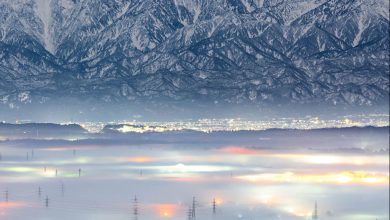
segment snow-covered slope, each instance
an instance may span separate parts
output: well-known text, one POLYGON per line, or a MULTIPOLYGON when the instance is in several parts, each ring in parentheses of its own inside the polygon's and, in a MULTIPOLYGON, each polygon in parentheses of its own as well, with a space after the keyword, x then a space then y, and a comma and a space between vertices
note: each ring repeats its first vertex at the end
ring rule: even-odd
POLYGON ((155 101, 171 100, 176 101, 189 100, 209 102, 242 103, 317 103, 367 105, 381 104, 389 98, 389 3, 383 0, 235 0, 68 0, 1 0, 0 8, 0 102, 10 106, 32 102, 43 103, 63 97, 91 98, 97 101, 110 102, 155 101))

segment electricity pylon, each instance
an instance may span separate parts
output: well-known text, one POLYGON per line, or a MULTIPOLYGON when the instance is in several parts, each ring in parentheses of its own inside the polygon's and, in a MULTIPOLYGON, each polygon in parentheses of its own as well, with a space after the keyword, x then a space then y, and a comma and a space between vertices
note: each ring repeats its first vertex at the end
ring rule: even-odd
POLYGON ((137 196, 134 197, 133 206, 133 220, 138 220, 139 211, 138 208, 138 201, 137 196))
POLYGON ((317 200, 315 203, 314 211, 312 215, 312 219, 314 220, 318 219, 318 211, 317 200))

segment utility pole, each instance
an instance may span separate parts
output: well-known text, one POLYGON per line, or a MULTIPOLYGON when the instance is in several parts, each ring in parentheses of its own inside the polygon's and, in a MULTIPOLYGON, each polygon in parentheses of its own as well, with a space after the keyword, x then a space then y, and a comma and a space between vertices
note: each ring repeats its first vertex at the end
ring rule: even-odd
POLYGON ((38 188, 38 195, 40 199, 41 197, 42 191, 40 185, 38 188))

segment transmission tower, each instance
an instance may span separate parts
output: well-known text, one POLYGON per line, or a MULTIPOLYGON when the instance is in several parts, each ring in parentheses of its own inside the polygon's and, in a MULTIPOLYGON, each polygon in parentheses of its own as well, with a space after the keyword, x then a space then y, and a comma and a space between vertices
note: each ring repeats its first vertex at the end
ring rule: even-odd
POLYGON ((187 220, 192 220, 192 210, 190 206, 188 209, 187 218, 187 220))
POLYGON ((193 197, 192 208, 192 216, 191 214, 192 219, 190 220, 196 220, 196 201, 195 197, 193 197))
POLYGON ((5 200, 8 204, 9 197, 9 193, 8 188, 5 192, 5 200))
POLYGON ((312 215, 312 219, 314 220, 318 219, 318 210, 317 201, 315 202, 314 211, 312 215))
POLYGON ((41 197, 42 191, 40 185, 38 188, 38 195, 40 199, 41 197))
POLYGON ((215 216, 216 215, 216 211, 217 207, 216 199, 214 197, 212 205, 213 211, 213 215, 215 216))
POLYGON ((49 206, 49 200, 48 196, 46 196, 45 203, 45 207, 48 208, 49 206))
POLYGON ((138 201, 137 196, 134 197, 133 206, 133 220, 138 220, 139 211, 138 208, 138 201))

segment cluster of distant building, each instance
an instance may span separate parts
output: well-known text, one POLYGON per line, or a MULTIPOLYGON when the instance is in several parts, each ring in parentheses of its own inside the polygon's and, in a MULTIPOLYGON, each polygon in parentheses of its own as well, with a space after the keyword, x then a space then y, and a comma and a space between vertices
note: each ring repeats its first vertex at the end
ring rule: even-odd
POLYGON ((123 132, 135 132, 139 133, 148 132, 155 132, 174 131, 189 130, 205 132, 222 131, 264 130, 276 128, 283 129, 308 129, 331 128, 355 127, 373 126, 380 127, 389 126, 388 115, 360 115, 356 116, 343 117, 336 119, 322 119, 318 117, 290 118, 281 118, 265 120, 247 120, 239 118, 213 119, 188 120, 184 121, 151 122, 137 121, 115 121, 106 123, 100 122, 85 122, 81 123, 75 122, 66 122, 69 123, 75 123, 79 124, 84 128, 91 132, 99 132, 104 128, 106 124, 113 125, 123 125, 116 130, 123 132))

